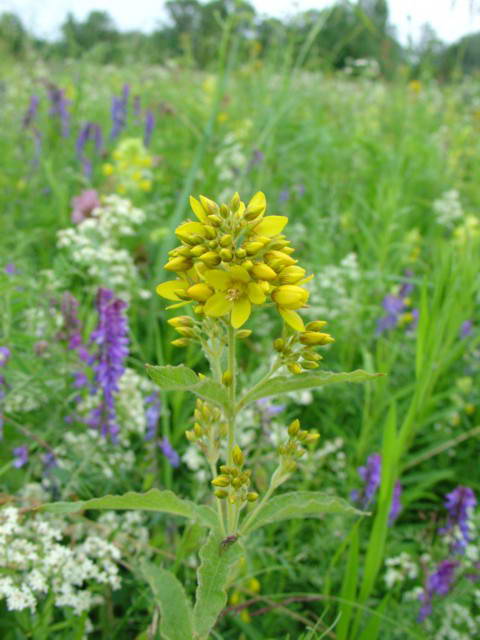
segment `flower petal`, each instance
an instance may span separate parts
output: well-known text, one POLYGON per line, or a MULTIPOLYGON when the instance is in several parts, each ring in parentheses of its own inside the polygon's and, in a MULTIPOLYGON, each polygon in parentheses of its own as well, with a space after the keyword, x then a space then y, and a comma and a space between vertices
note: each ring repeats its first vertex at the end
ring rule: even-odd
POLYGON ((253 230, 255 234, 264 235, 270 237, 281 233, 283 229, 288 222, 288 218, 284 216, 267 216, 261 220, 261 221, 253 230))
POLYGON ((191 303, 191 301, 183 301, 185 302, 181 302, 167 306, 166 309, 167 310, 176 309, 187 305, 191 303))
POLYGON ((253 282, 248 282, 247 289, 248 297, 252 303, 260 305, 264 303, 266 299, 265 293, 262 289, 257 283, 253 282))
POLYGON ((204 313, 209 316, 214 317, 219 317, 229 312, 232 307, 232 302, 228 301, 224 293, 218 292, 209 298, 205 304, 204 309, 204 313))
POLYGON ((286 323, 290 326, 297 331, 305 331, 305 327, 302 319, 300 315, 296 312, 292 310, 277 307, 280 314, 286 323))
POLYGON ((258 211, 259 215, 263 214, 266 208, 266 198, 264 192, 258 191, 252 198, 249 202, 247 207, 247 211, 258 211))
POLYGON ((229 271, 230 278, 245 283, 250 282, 251 278, 247 270, 243 266, 235 265, 231 267, 230 266, 229 271))
POLYGON ((219 269, 211 269, 207 270, 203 273, 203 277, 207 282, 207 283, 216 289, 221 291, 225 291, 229 288, 231 281, 231 277, 229 273, 223 270, 219 269))
POLYGON ((192 196, 191 195, 189 201, 193 212, 200 221, 201 222, 206 223, 207 221, 207 215, 204 210, 201 204, 197 199, 192 196))
POLYGON ((234 328, 238 328, 242 326, 248 319, 250 315, 251 311, 251 305, 250 301, 246 296, 242 296, 233 303, 233 307, 231 317, 231 324, 234 328))
POLYGON ((198 234, 204 237, 205 233, 204 225, 199 222, 187 222, 181 225, 175 230, 175 234, 181 239, 183 239, 193 234, 198 234))
POLYGON ((179 301, 181 299, 174 292, 180 289, 185 289, 189 286, 187 282, 183 280, 175 280, 171 281, 167 281, 160 284, 156 287, 156 293, 161 296, 169 300, 175 301, 179 301))

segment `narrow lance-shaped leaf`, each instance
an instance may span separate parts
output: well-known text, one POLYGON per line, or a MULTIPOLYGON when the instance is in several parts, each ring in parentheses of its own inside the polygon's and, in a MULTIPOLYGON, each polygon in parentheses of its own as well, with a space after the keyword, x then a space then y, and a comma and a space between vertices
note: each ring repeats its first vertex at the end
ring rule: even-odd
POLYGON ((357 383, 371 380, 383 375, 380 373, 370 373, 363 370, 356 370, 351 372, 335 372, 321 371, 313 373, 305 373, 297 375, 275 377, 255 387, 244 396, 239 402, 238 409, 242 408, 255 401, 266 397, 297 391, 317 388, 336 383, 343 382, 353 382, 357 383))
POLYGON ((326 513, 338 513, 348 515, 370 515, 365 512, 360 511, 352 506, 342 498, 332 495, 313 491, 298 491, 284 494, 271 498, 259 512, 250 526, 247 528, 246 533, 253 531, 263 526, 283 520, 297 518, 314 517, 320 517, 326 513))
POLYGON ((159 628, 161 640, 193 640, 194 636, 193 629, 192 608, 184 589, 182 585, 172 572, 144 561, 140 567, 152 590, 161 615, 159 628))
POLYGON ((197 571, 197 580, 196 601, 194 609, 194 627, 196 632, 201 640, 208 638, 211 630, 215 624, 217 619, 227 602, 227 588, 234 566, 240 558, 242 551, 237 541, 227 547, 222 547, 222 535, 212 532, 200 550, 200 559, 201 563, 197 571))
POLYGON ((209 378, 199 376, 192 370, 184 365, 174 366, 155 366, 146 364, 147 372, 153 381, 164 391, 190 391, 201 398, 219 406, 224 409, 228 409, 228 395, 224 386, 209 378))
POLYGON ((84 501, 47 503, 41 506, 40 510, 60 514, 65 514, 87 509, 97 509, 142 510, 163 512, 195 520, 207 527, 214 529, 218 528, 218 518, 214 510, 204 505, 197 505, 190 501, 181 498, 169 490, 152 489, 145 493, 129 492, 123 495, 109 495, 84 501))

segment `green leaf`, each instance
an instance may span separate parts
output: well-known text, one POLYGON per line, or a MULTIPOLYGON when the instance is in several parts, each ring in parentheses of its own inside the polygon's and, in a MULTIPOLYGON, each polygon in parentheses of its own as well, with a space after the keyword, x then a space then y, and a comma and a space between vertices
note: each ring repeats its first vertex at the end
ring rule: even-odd
POLYGON ((207 527, 214 529, 218 529, 218 518, 214 510, 204 505, 197 505, 190 501, 181 498, 169 490, 152 489, 145 493, 129 492, 123 495, 109 495, 84 501, 46 503, 39 508, 43 511, 59 514, 66 514, 88 509, 99 509, 142 510, 163 512, 192 519, 207 527))
POLYGON ((321 371, 313 373, 305 373, 297 375, 275 377, 255 387, 244 396, 239 403, 238 409, 242 408, 255 401, 262 398, 291 392, 322 387, 330 384, 342 382, 362 382, 371 380, 384 375, 380 373, 370 373, 363 370, 357 370, 350 372, 336 372, 321 371))
POLYGON ((365 512, 359 511, 341 498, 333 495, 312 491, 299 491, 284 494, 270 499, 260 510, 252 523, 247 529, 245 533, 253 531, 263 526, 283 520, 287 519, 311 517, 320 517, 325 513, 338 513, 348 515, 370 515, 365 512))
POLYGON ((339 622, 335 630, 338 640, 348 640, 348 632, 353 611, 351 603, 355 603, 359 571, 359 543, 358 528, 355 528, 351 538, 346 569, 344 573, 343 581, 340 596, 340 602, 339 606, 340 618, 339 622))
POLYGON ((194 628, 200 639, 208 638, 211 630, 215 624, 217 619, 227 602, 227 588, 234 566, 238 561, 242 553, 242 549, 237 541, 227 547, 222 548, 222 535, 212 532, 200 550, 200 559, 201 563, 197 571, 197 580, 196 601, 194 609, 194 628))
POLYGON ((175 366, 155 366, 146 364, 147 372, 153 381, 164 391, 190 391, 205 400, 214 403, 223 409, 227 409, 229 401, 227 392, 224 386, 209 378, 201 378, 191 369, 183 365, 175 366))
POLYGON ((165 640, 193 640, 193 631, 192 608, 182 585, 173 573, 150 563, 143 562, 141 566, 142 571, 153 592, 161 614, 160 625, 160 637, 165 640))

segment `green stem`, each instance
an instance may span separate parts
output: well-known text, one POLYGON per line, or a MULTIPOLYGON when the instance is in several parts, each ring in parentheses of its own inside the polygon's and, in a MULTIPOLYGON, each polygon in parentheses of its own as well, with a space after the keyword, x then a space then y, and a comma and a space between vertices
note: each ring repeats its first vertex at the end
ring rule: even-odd
MULTIPOLYGON (((233 457, 233 450, 235 443, 236 398, 236 354, 235 331, 233 327, 229 324, 228 329, 228 352, 227 369, 231 375, 231 380, 229 388, 229 408, 227 417, 228 421, 227 452, 227 463, 230 467, 234 464, 233 457)), ((227 501, 227 529, 229 534, 234 534, 235 520, 235 512, 236 506, 227 501)))
POLYGON ((254 521, 258 513, 263 507, 269 499, 275 490, 276 487, 273 485, 271 483, 267 491, 260 502, 259 502, 255 508, 247 517, 244 521, 241 528, 240 527, 239 535, 243 535, 247 532, 249 527, 254 521))
MULTIPOLYGON (((222 500, 216 497, 215 498, 216 504, 219 521, 221 530, 223 535, 226 535, 225 523, 223 511, 222 506, 222 500)), ((217 475, 217 471, 215 463, 210 463, 210 467, 212 476, 214 479, 217 475)))
POLYGON ((253 396, 253 395, 259 387, 269 380, 272 375, 282 366, 282 362, 279 360, 277 360, 267 374, 258 381, 244 396, 238 403, 236 407, 236 414, 247 405, 249 404, 249 398, 253 396))

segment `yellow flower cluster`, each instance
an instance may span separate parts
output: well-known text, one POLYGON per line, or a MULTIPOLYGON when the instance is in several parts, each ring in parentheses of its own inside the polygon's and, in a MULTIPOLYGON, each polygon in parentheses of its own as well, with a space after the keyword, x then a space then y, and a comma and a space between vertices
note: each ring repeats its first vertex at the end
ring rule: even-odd
POLYGON ((153 165, 153 157, 145 147, 142 141, 138 138, 129 138, 120 142, 112 153, 113 163, 105 163, 102 168, 103 174, 107 176, 113 176, 115 180, 117 192, 121 194, 134 191, 140 191, 149 192, 152 188, 153 175, 151 169, 153 165))
POLYGON ((282 459, 282 466, 287 473, 291 473, 296 470, 297 466, 296 460, 302 457, 306 452, 302 445, 316 443, 320 437, 320 434, 314 430, 307 431, 301 429, 300 421, 296 419, 289 425, 288 430, 289 439, 278 448, 278 452, 282 459))
POLYGON ((302 286, 313 276, 307 277, 305 271, 292 256, 294 249, 282 232, 288 221, 285 216, 273 215, 265 216, 266 200, 263 192, 257 192, 246 206, 236 192, 229 205, 217 203, 203 196, 190 198, 190 203, 197 220, 184 222, 174 232, 182 243, 170 252, 165 268, 178 276, 175 280, 162 283, 155 289, 159 295, 176 303, 171 308, 194 302, 194 312, 214 318, 227 316, 233 328, 239 328, 248 320, 254 306, 273 303, 285 322, 296 331, 303 332, 305 327, 298 310, 306 306, 310 292, 302 286))
POLYGON ((244 462, 244 455, 239 446, 235 445, 233 449, 233 466, 223 465, 220 466, 220 475, 216 476, 211 482, 215 489, 214 493, 217 498, 222 499, 227 499, 230 504, 236 504, 241 505, 247 502, 255 502, 258 498, 258 493, 249 490, 251 479, 251 471, 242 469, 244 462))

